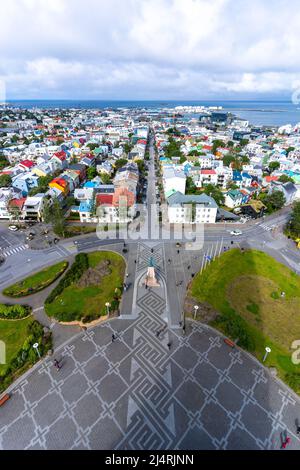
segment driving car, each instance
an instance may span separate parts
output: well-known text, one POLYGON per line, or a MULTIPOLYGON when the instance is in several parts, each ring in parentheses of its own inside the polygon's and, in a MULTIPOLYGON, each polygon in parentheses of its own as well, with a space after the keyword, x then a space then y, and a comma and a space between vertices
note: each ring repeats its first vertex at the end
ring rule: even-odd
POLYGON ((13 225, 12 225, 8 227, 8 230, 13 231, 14 231, 14 232, 19 230, 19 228, 17 226, 13 225))
POLYGON ((242 231, 240 230, 234 230, 229 233, 233 236, 238 236, 242 235, 242 231))

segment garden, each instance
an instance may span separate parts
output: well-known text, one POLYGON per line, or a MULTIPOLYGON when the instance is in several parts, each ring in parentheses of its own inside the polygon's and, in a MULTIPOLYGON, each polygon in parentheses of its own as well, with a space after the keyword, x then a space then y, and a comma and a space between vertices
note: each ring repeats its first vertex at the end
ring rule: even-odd
POLYGON ((32 295, 43 290, 53 283, 65 272, 68 267, 68 262, 64 261, 49 267, 7 288, 3 290, 3 295, 13 298, 20 298, 32 295))
POLYGON ((52 338, 50 332, 45 333, 42 326, 30 316, 20 320, 0 320, 0 340, 5 344, 6 354, 6 364, 0 365, 0 392, 3 392, 17 378, 36 363, 39 359, 38 352, 32 347, 36 343, 38 344, 39 352, 42 358, 52 347, 52 338))
POLYGON ((191 285, 188 296, 200 305, 212 307, 217 314, 209 323, 234 341, 238 340, 238 345, 252 353, 258 360, 263 361, 266 346, 271 348, 271 353, 266 360, 265 365, 276 369, 278 376, 287 382, 296 392, 300 393, 300 366, 294 365, 292 361, 292 343, 300 338, 300 277, 292 271, 266 254, 258 251, 250 250, 243 251, 236 249, 225 253, 209 265, 206 270, 196 276, 191 285))
POLYGON ((109 311, 112 313, 118 310, 123 288, 123 284, 125 271, 125 261, 120 255, 110 252, 98 252, 77 254, 74 262, 66 274, 47 298, 45 304, 45 310, 49 317, 52 317, 61 322, 78 322, 89 323, 102 317, 107 314, 107 308, 106 303, 110 304, 109 311))

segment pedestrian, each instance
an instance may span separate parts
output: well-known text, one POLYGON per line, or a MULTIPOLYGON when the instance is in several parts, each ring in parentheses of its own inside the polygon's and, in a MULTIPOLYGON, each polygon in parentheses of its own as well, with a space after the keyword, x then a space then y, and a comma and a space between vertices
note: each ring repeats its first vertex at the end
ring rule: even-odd
POLYGON ((299 435, 300 433, 300 426, 298 423, 297 425, 297 435, 299 435))
POLYGON ((61 368, 61 366, 58 360, 56 358, 54 361, 54 365, 58 372, 61 368))
POLYGON ((177 250, 177 254, 179 255, 180 254, 180 250, 177 250))
POLYGON ((145 285, 145 288, 147 291, 148 287, 147 282, 145 285))
POLYGON ((167 346, 170 352, 171 348, 171 344, 172 345, 170 341, 167 345, 167 346))
POLYGON ((126 275, 126 278, 130 277, 129 276, 128 272, 126 275))
POLYGON ((189 270, 190 270, 191 266, 190 265, 186 268, 189 270))
POLYGON ((171 264, 171 259, 168 259, 168 263, 171 264))
POLYGON ((282 444, 282 449, 286 449, 287 446, 291 443, 291 439, 290 437, 286 437, 286 439, 282 444))
POLYGON ((134 264, 137 264, 137 260, 133 261, 136 263, 134 264))
POLYGON ((160 334, 160 331, 157 331, 156 334, 157 339, 158 338, 160 334))
POLYGON ((112 343, 114 343, 115 339, 116 339, 115 334, 112 334, 112 343))

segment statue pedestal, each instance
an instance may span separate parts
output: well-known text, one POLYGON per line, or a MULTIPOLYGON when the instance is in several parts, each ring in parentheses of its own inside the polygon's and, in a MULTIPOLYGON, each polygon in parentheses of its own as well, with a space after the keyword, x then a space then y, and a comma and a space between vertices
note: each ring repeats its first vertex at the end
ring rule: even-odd
POLYGON ((155 271, 154 267, 149 267, 147 273, 144 283, 147 287, 160 287, 160 285, 157 280, 155 275, 155 271))

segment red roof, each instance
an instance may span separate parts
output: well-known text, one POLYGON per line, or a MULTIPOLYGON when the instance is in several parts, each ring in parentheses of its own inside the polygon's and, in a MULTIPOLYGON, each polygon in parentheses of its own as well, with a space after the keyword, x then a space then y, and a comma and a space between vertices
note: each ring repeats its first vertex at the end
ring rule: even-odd
POLYGON ((210 145, 204 145, 203 148, 205 150, 211 150, 212 148, 212 146, 210 145))
POLYGON ((113 194, 98 194, 96 197, 96 204, 97 206, 104 205, 112 205, 113 203, 113 194))
POLYGON ((52 183, 56 183, 62 187, 66 187, 67 185, 67 181, 65 179, 61 178, 56 178, 52 180, 50 184, 52 183))
POLYGON ((215 170, 207 170, 203 169, 205 170, 201 170, 201 174, 206 175, 214 175, 216 174, 215 170))
POLYGON ((265 178, 266 182, 269 182, 267 183, 274 181, 276 181, 280 178, 276 176, 266 176, 265 178))
POLYGON ((31 161, 29 160, 24 160, 20 162, 20 166, 21 165, 29 169, 33 167, 34 166, 36 165, 31 161))
POLYGON ((22 209, 27 198, 21 198, 19 199, 14 199, 10 200, 9 205, 11 207, 17 207, 21 209, 22 209))
POLYGON ((66 160, 66 153, 63 151, 61 151, 54 154, 54 156, 58 158, 62 161, 66 160))

